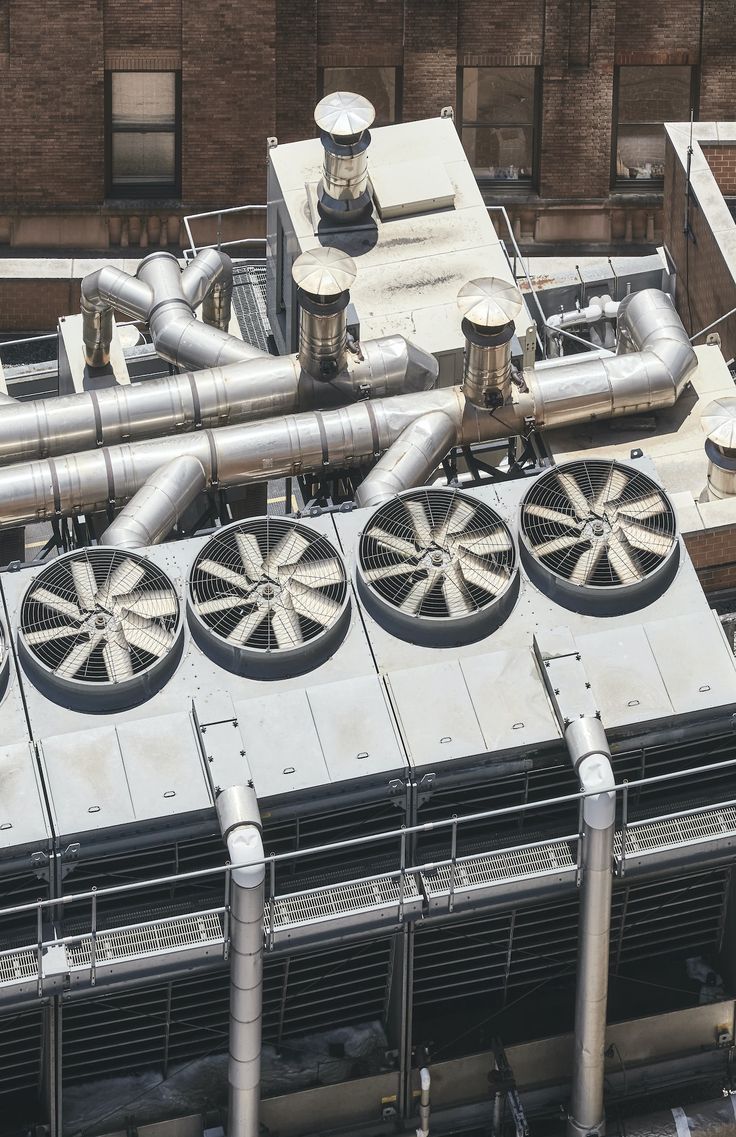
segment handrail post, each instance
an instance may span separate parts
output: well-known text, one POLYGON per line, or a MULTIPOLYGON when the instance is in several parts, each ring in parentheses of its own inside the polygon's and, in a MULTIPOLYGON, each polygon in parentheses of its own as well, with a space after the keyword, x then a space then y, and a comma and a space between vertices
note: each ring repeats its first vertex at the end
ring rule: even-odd
POLYGON ((580 796, 578 804, 578 832, 576 858, 576 887, 580 889, 582 878, 583 833, 584 827, 584 810, 585 796, 580 796))
POLYGON ((96 983, 97 934, 97 890, 94 885, 92 889, 91 912, 91 934, 90 957, 90 985, 95 987, 96 983))
POLYGON ((37 898, 37 962, 38 972, 37 991, 39 998, 43 996, 43 968, 42 964, 43 954, 43 910, 41 906, 41 898, 37 898))
POLYGON ((273 951, 274 943, 275 898, 275 863, 274 854, 271 852, 269 863, 270 867, 269 878, 269 951, 273 951))
POLYGON ((448 911, 451 913, 454 909, 454 899, 457 856, 457 814, 452 814, 453 822, 451 830, 451 868, 450 883, 448 901, 448 911))
POLYGON ((223 916, 223 960, 228 961, 230 952, 230 919, 231 867, 229 861, 225 867, 224 911, 223 916))
POLYGON ((626 846, 627 842, 628 806, 628 782, 625 778, 623 782, 622 807, 621 849, 619 869, 619 874, 622 879, 625 874, 626 846))
POLYGON ((405 827, 403 824, 401 828, 400 853, 399 901, 398 904, 398 921, 399 925, 403 924, 404 906, 404 893, 405 877, 406 855, 406 836, 405 827))

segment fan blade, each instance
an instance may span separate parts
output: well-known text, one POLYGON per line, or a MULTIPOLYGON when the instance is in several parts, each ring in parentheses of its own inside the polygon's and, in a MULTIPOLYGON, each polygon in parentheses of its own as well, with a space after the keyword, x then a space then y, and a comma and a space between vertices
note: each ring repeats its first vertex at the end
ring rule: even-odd
POLYGON ((540 556, 548 555, 563 550, 571 548, 576 545, 583 543, 586 539, 579 534, 565 535, 549 540, 538 545, 533 548, 534 553, 540 556))
POLYGON ((577 519, 582 520, 588 517, 591 511, 590 504, 574 477, 568 473, 558 473, 557 479, 561 487, 574 509, 577 519))
POLYGON ((95 610, 95 599, 98 589, 97 584, 91 564, 86 559, 82 560, 75 560, 71 562, 71 571, 80 608, 84 611, 89 612, 95 610))
POLYGON ((607 474, 605 484, 596 496, 592 506, 592 511, 597 514, 602 513, 606 507, 621 496, 631 481, 631 477, 623 471, 618 469, 611 465, 607 474))
POLYGON ((121 594, 128 593, 136 589, 145 576, 145 567, 128 558, 116 567, 112 572, 107 581, 100 591, 107 598, 115 598, 121 594))
POLYGON ((104 632, 97 632, 85 641, 75 644, 60 665, 56 668, 55 673, 59 678, 74 678, 87 662, 90 656, 100 642, 103 636, 104 632))
POLYGON ((669 534, 653 531, 630 519, 623 518, 619 520, 619 524, 629 544, 636 548, 646 552, 652 553, 660 557, 666 556, 672 545, 673 539, 669 534))
POLYGON ((443 575, 442 586, 442 591, 448 611, 449 616, 466 614, 475 610, 476 606, 468 592, 460 571, 460 567, 456 563, 452 563, 447 566, 443 575))
POLYGON ((118 604, 127 611, 146 617, 158 617, 175 616, 178 611, 178 602, 174 592, 167 589, 159 589, 155 590, 131 592, 117 597, 118 604))
POLYGON ((270 608, 271 628, 275 636, 279 649, 290 648, 303 642, 303 636, 298 616, 295 610, 283 604, 278 604, 270 608))
POLYGON ((401 602, 399 606, 402 611, 416 615, 420 610, 425 599, 444 575, 444 570, 440 568, 432 568, 425 577, 415 582, 401 602))
POLYGON ((170 648, 174 639, 171 633, 158 623, 140 616, 130 614, 123 617, 121 621, 122 632, 128 645, 135 647, 160 659, 170 648))
POLYGON ((507 530, 503 526, 498 526, 493 529, 486 529, 475 533, 471 533, 466 536, 462 533, 451 539, 453 547, 466 550, 485 555, 494 555, 511 550, 513 546, 507 530))
POLYGON ((264 574, 263 556, 255 536, 250 533, 236 532, 236 542, 245 573, 250 580, 259 581, 264 574))
POLYGON ((243 596, 224 595, 204 602, 200 602, 196 604, 196 609, 199 614, 203 615, 235 608, 247 602, 243 596))
POLYGON ((463 576, 468 583, 482 588, 492 596, 497 595, 509 581, 509 573, 495 565, 489 564, 481 558, 466 550, 459 555, 459 565, 463 576))
POLYGON ((600 540, 583 551, 577 561, 571 573, 569 578, 572 583, 579 585, 588 584, 601 559, 606 544, 600 540))
POLYGON ((667 506, 661 494, 651 494, 643 497, 618 504, 616 508, 618 513, 628 517, 632 517, 639 520, 644 520, 667 512, 667 506))
POLYGON ((569 514, 541 505, 531 503, 524 506, 525 513, 552 522, 572 528, 579 526, 579 521, 574 517, 569 514))
POLYGON ((251 588, 245 575, 215 561, 204 559, 197 566, 198 569, 226 582, 236 588, 247 591, 251 588))
POLYGON ((247 641, 264 620, 268 611, 264 608, 255 608, 241 619, 232 631, 227 637, 227 641, 239 645, 245 645, 247 641))
POLYGON ((289 592, 293 606, 297 613, 305 618, 327 627, 340 613, 342 605, 327 595, 292 578, 289 587, 289 592))
POLYGON ((366 536, 370 537, 378 544, 394 552, 407 558, 413 559, 417 559, 417 549, 414 543, 405 539, 388 532, 378 527, 369 529, 366 533, 366 536))
POLYGON ((121 631, 117 631, 109 634, 103 649, 103 656, 109 679, 115 683, 132 677, 134 673, 128 645, 121 631))
POLYGON ((31 594, 30 599, 40 602, 49 608, 79 622, 83 620, 83 615, 76 604, 56 594, 45 588, 41 587, 31 594))
POLYGON ((467 502, 455 498, 451 503, 444 520, 440 525, 433 527, 432 532, 432 538, 439 544, 445 544, 449 536, 456 536, 465 530, 467 526, 471 524, 477 512, 475 508, 470 508, 467 502))
POLYGON ((24 636, 26 643, 31 646, 48 642, 58 639, 73 637, 77 637, 80 633, 80 628, 69 625, 61 625, 63 626, 51 627, 25 633, 24 636))
POLYGON ((615 533, 611 533, 608 540, 607 551, 608 559, 612 569, 622 584, 629 584, 642 579, 643 575, 628 551, 621 536, 615 533))
POLYGON ((417 546, 424 549, 432 543, 432 530, 428 516, 425 507, 421 501, 405 501, 402 503, 410 518, 415 540, 417 546))
POLYGON ((414 574, 417 570, 417 565, 403 563, 381 566, 365 570, 363 574, 366 581, 370 582, 396 576, 414 574))
POLYGON ((308 586, 320 588, 343 583, 347 577, 340 559, 334 558, 296 564, 291 574, 291 581, 296 580, 308 586))
POLYGON ((269 553, 263 563, 263 571, 267 575, 284 566, 292 564, 300 559, 310 544, 309 540, 300 533, 290 530, 269 553))

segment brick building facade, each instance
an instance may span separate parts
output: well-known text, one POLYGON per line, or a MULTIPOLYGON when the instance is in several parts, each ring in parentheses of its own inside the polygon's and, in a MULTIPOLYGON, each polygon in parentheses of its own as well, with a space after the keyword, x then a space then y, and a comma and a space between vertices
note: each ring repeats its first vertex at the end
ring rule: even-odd
POLYGON ((0 248, 137 249, 180 242, 180 217, 189 212, 264 201, 266 138, 274 136, 285 142, 313 133, 312 107, 334 77, 353 73, 355 88, 378 81, 391 87, 387 117, 424 118, 451 104, 488 200, 507 204, 518 236, 526 243, 652 242, 663 229, 659 150, 663 118, 686 117, 689 104, 701 120, 736 116, 736 27, 732 0, 502 0, 260 0, 256 2, 166 0, 45 0, 39 22, 21 0, 0 0, 0 248), (122 105, 115 111, 116 76, 129 74, 175 77, 169 108, 139 107, 143 125, 122 105), (136 192, 135 169, 160 163, 171 183, 163 193, 136 192), (123 195, 112 182, 118 143, 129 185, 123 195))

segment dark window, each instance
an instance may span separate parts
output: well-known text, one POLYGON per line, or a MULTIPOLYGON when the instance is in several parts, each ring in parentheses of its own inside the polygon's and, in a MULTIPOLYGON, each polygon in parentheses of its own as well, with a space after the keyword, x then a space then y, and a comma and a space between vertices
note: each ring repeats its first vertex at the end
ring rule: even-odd
POLYGON ((623 66, 618 69, 616 89, 616 120, 614 134, 614 183, 620 187, 628 185, 639 187, 642 182, 661 183, 664 176, 665 136, 663 124, 669 121, 688 121, 693 103, 692 68, 685 66, 623 66))
POLYGON ((178 72, 154 72, 114 71, 107 74, 108 193, 114 196, 137 197, 179 197, 180 103, 178 72))
POLYGON ((461 70, 461 138, 468 159, 479 181, 509 181, 531 183, 534 174, 537 110, 537 70, 531 67, 488 68, 484 67, 466 67, 461 70))
POLYGON ((338 91, 350 91, 368 98, 376 110, 375 126, 381 126, 390 124, 400 120, 400 84, 399 69, 392 67, 365 66, 357 67, 324 68, 322 74, 322 96, 338 91))

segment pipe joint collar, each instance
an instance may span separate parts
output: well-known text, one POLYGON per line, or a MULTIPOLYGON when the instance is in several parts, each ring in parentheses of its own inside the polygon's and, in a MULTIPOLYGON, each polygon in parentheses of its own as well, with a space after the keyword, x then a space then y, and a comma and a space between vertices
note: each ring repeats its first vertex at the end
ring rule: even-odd
POLYGON ((223 838, 227 839, 232 830, 241 825, 249 825, 261 830, 261 821, 256 792, 251 784, 232 785, 222 791, 217 795, 215 804, 223 838))

